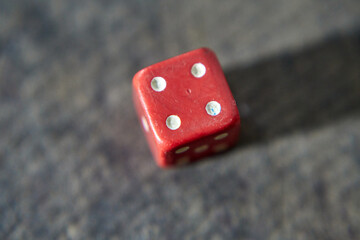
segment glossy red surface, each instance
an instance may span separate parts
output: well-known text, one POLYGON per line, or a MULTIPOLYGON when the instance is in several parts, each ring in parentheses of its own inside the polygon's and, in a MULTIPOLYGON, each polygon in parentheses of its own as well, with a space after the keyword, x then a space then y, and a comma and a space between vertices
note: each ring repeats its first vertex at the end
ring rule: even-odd
POLYGON ((187 160, 193 161, 216 152, 214 148, 220 144, 225 144, 229 147, 236 143, 240 126, 240 119, 236 104, 227 83, 220 65, 214 53, 205 47, 172 58, 150 66, 138 72, 133 78, 133 93, 136 109, 141 123, 146 120, 148 127, 148 131, 144 130, 152 152, 158 164, 163 167, 176 165, 187 160), (222 106, 219 114, 215 116, 209 115, 205 109, 209 101, 216 101, 222 106), (154 77, 161 77, 165 79, 167 85, 163 91, 156 91, 151 87, 151 82, 154 77), (169 129, 166 124, 166 119, 171 115, 176 115, 182 120, 179 128, 175 130, 169 129), (196 77, 192 74, 191 69, 195 63, 202 63, 206 69, 206 73, 201 77, 196 77), (229 135, 223 139, 215 140, 214 137, 225 132, 229 135), (183 147, 189 147, 186 151, 179 153, 175 152, 183 147), (201 147, 206 144, 209 148, 201 147))

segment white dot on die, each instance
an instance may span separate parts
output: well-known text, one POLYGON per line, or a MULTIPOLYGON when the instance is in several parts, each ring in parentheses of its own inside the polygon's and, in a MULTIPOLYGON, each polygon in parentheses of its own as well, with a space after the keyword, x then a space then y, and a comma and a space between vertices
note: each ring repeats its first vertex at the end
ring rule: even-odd
POLYGON ((225 151, 229 147, 228 144, 224 143, 222 144, 221 144, 214 146, 213 151, 218 153, 219 152, 225 151))
POLYGON ((180 148, 175 151, 176 154, 184 153, 185 152, 190 148, 189 146, 185 146, 185 147, 180 148))
POLYGON ((169 115, 171 116, 167 117, 166 122, 167 127, 172 130, 175 130, 179 128, 181 124, 181 119, 176 115, 169 115))
POLYGON ((188 163, 189 163, 190 159, 190 157, 186 156, 182 157, 177 160, 177 165, 180 166, 184 165, 188 163))
POLYGON ((207 150, 209 147, 208 145, 203 145, 199 147, 197 147, 194 151, 197 153, 201 153, 207 150))
POLYGON ((192 75, 197 78, 200 78, 204 76, 206 72, 206 67, 201 63, 196 63, 192 66, 191 71, 192 75))
POLYGON ((147 132, 149 131, 149 128, 146 118, 143 116, 141 119, 144 130, 147 132))
POLYGON ((214 101, 209 101, 211 102, 208 102, 205 108, 207 113, 212 116, 214 116, 218 115, 221 111, 221 106, 218 102, 214 101))
POLYGON ((230 134, 226 133, 223 133, 218 135, 213 139, 216 140, 220 140, 225 138, 230 134))
POLYGON ((158 92, 163 91, 166 87, 166 80, 164 78, 160 77, 154 77, 151 82, 151 86, 153 90, 158 92))

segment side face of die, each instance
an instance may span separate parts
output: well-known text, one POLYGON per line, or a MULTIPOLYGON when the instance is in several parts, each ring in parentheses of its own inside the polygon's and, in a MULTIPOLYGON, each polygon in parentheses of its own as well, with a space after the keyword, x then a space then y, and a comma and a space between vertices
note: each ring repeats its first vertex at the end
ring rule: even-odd
POLYGON ((237 140, 240 126, 240 118, 236 104, 225 78, 219 62, 212 51, 206 48, 201 48, 172 58, 150 66, 138 72, 133 78, 133 94, 135 106, 152 152, 158 164, 164 167, 182 164, 225 150, 235 144, 237 140))

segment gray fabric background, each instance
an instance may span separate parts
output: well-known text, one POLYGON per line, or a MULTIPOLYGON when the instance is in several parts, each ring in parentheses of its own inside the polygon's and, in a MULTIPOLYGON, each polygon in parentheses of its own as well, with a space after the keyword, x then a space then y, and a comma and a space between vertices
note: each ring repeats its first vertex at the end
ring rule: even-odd
POLYGON ((0 239, 360 239, 360 2, 356 0, 293 0, 255 1, 249 0, 117 1, 31 1, 0 1, 0 239), (132 76, 143 67, 202 46, 210 47, 217 53, 238 104, 242 120, 242 135, 237 147, 226 153, 181 169, 160 170, 153 161, 133 109, 131 91, 132 76))

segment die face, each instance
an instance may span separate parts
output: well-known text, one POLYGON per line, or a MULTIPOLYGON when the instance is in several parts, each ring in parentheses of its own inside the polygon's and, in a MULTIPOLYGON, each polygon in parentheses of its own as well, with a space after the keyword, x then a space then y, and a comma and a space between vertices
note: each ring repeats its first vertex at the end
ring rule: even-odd
POLYGON ((215 134, 210 135, 199 139, 193 142, 185 144, 176 148, 169 152, 165 159, 165 166, 182 165, 187 163, 196 161, 204 157, 215 154, 220 153, 227 150, 236 144, 238 137, 240 124, 238 123, 224 130, 220 131, 215 134))
POLYGON ((158 143, 155 138, 154 131, 152 130, 152 126, 150 126, 149 116, 150 115, 146 113, 146 108, 144 108, 143 100, 141 96, 134 86, 133 91, 133 100, 138 117, 141 125, 142 125, 142 129, 146 137, 151 151, 155 159, 160 166, 165 166, 166 161, 164 157, 163 156, 163 152, 160 145, 158 147, 158 143))
POLYGON ((136 74, 133 81, 135 101, 141 110, 138 114, 146 117, 149 130, 146 134, 148 135, 148 141, 154 141, 152 148, 153 154, 157 156, 159 164, 164 166, 172 163, 178 157, 172 153, 174 150, 189 143, 194 143, 207 137, 238 125, 241 122, 236 105, 223 73, 220 65, 214 53, 210 49, 202 48, 178 56, 145 68, 136 74))

